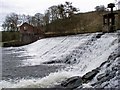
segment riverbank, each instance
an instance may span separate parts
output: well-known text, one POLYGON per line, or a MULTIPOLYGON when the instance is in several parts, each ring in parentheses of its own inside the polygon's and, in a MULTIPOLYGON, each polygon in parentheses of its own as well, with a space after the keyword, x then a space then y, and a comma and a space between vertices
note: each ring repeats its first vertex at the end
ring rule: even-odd
MULTIPOLYGON (((72 32, 60 33, 52 32, 49 32, 45 33, 45 34, 43 38, 48 38, 55 37, 68 36, 80 34, 90 33, 94 33, 92 32, 82 32, 76 33, 72 32)), ((2 42, 2 47, 17 47, 30 44, 31 43, 35 42, 35 41, 27 43, 25 42, 20 41, 20 39, 18 40, 12 40, 4 42, 2 42)), ((41 38, 40 37, 40 39, 41 39, 41 38)))
MULTIPOLYGON (((62 36, 71 36, 71 35, 77 35, 77 34, 85 34, 85 33, 96 33, 96 31, 93 31, 93 32, 92 31, 87 31, 86 32, 84 31, 84 32, 77 32, 76 34, 75 32, 65 32, 63 33, 62 32, 60 33, 60 32, 46 32, 42 38, 39 38, 39 39, 42 39, 42 38, 51 38, 51 37, 62 37, 62 36)), ((10 41, 5 41, 5 42, 2 42, 2 45, 1 45, 2 47, 19 47, 19 46, 27 45, 29 44, 35 42, 35 41, 32 41, 32 42, 22 42, 22 41, 20 41, 20 38, 18 40, 10 40, 10 41)), ((116 30, 112 32, 117 32, 118 30, 116 30)), ((105 32, 98 31, 98 32, 105 33, 105 32)), ((111 32, 110 33, 111 33, 111 32)), ((37 41, 37 40, 36 41, 37 41)))
POLYGON ((2 47, 17 47, 30 44, 31 43, 33 42, 31 42, 27 43, 19 41, 20 40, 11 40, 13 41, 2 42, 2 47))

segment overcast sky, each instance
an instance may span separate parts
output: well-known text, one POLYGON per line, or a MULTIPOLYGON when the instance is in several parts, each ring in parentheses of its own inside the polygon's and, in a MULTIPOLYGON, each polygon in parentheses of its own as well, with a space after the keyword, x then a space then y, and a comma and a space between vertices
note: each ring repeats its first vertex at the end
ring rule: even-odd
POLYGON ((107 6, 108 3, 113 3, 116 1, 114 0, 0 0, 0 25, 4 20, 6 15, 12 12, 14 12, 18 14, 34 15, 36 13, 44 13, 44 11, 48 9, 48 7, 52 6, 53 5, 64 4, 65 1, 68 1, 74 3, 71 5, 75 6, 75 7, 80 9, 80 12, 83 12, 94 11, 95 6, 99 5, 103 5, 107 6))

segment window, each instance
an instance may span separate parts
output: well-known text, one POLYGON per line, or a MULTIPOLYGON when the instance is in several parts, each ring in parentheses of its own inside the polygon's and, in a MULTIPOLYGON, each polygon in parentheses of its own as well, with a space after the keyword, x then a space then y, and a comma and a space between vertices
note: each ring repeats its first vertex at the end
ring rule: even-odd
POLYGON ((26 26, 24 26, 24 30, 27 30, 28 27, 26 26))
POLYGON ((107 24, 108 22, 107 21, 109 20, 105 19, 105 23, 103 24, 107 24))

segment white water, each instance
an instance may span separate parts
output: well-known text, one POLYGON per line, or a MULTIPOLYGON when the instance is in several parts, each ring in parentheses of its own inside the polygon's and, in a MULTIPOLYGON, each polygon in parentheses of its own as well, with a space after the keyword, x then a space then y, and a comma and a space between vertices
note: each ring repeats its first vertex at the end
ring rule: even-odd
MULTIPOLYGON (((95 34, 89 34, 70 36, 53 38, 41 39, 36 42, 29 45, 24 46, 17 48, 12 48, 15 49, 19 49, 23 48, 25 51, 18 52, 22 54, 20 56, 20 57, 27 56, 32 56, 32 58, 30 59, 24 60, 22 66, 30 66, 39 65, 43 63, 43 62, 47 62, 52 60, 57 61, 55 60, 63 61, 62 65, 63 63, 67 67, 61 70, 58 70, 58 72, 51 73, 47 76, 43 78, 24 79, 14 82, 15 83, 8 81, 1 81, 0 84, 3 87, 16 88, 26 88, 24 87, 31 88, 38 88, 42 87, 44 88, 48 87, 52 87, 55 85, 59 84, 59 83, 67 78, 74 76, 79 75, 81 76, 95 68, 100 66, 102 62, 106 61, 111 53, 117 48, 118 48, 118 44, 117 40, 118 38, 116 33, 106 34, 102 36, 102 37, 98 39, 94 38, 97 34, 98 33, 93 33, 95 34), (68 59, 71 64, 70 65, 63 62, 68 59)), ((53 65, 57 65, 59 64, 55 64, 53 65)), ((13 52, 16 53, 17 53, 17 52, 13 52)))

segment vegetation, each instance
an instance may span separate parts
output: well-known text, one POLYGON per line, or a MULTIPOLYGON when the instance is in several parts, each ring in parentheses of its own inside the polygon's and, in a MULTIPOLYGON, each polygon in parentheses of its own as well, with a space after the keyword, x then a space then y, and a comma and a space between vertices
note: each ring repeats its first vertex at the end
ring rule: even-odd
POLYGON ((16 31, 17 29, 17 24, 18 18, 17 14, 13 13, 11 13, 11 14, 6 16, 5 20, 2 25, 2 26, 5 32, 6 31, 16 31))
POLYGON ((69 18, 73 16, 75 12, 78 12, 78 9, 71 5, 73 4, 69 2, 65 2, 65 4, 55 5, 48 8, 49 9, 45 11, 45 14, 37 13, 33 16, 27 15, 27 16, 23 14, 24 15, 18 15, 14 13, 12 13, 6 16, 4 23, 2 25, 4 31, 17 31, 17 26, 21 24, 22 22, 26 22, 30 24, 31 25, 38 27, 43 26, 45 27, 46 25, 51 23, 59 19, 64 19, 69 17, 69 18))
POLYGON ((95 11, 100 11, 98 12, 103 11, 108 11, 108 9, 103 5, 99 5, 101 6, 96 6, 95 9, 95 11))
POLYGON ((46 32, 50 32, 61 33, 67 33, 65 34, 70 33, 76 33, 74 34, 80 33, 93 32, 102 31, 102 21, 103 23, 102 19, 102 15, 105 13, 103 12, 90 12, 86 13, 80 13, 75 15, 70 18, 63 19, 57 20, 51 23, 47 26, 47 30, 50 30, 46 32))
POLYGON ((2 42, 14 41, 19 40, 20 40, 20 36, 18 31, 4 31, 0 32, 1 34, 2 32, 2 42))
MULTIPOLYGON (((97 6, 95 7, 95 11, 91 12, 82 13, 78 13, 79 10, 75 7, 71 5, 73 4, 69 2, 65 2, 65 4, 54 5, 48 8, 48 10, 46 10, 44 14, 38 13, 37 12, 34 16, 26 15, 18 15, 14 13, 12 13, 6 16, 6 18, 2 26, 4 30, 2 33, 2 42, 15 41, 19 41, 20 39, 19 31, 17 31, 17 27, 22 23, 20 22, 25 22, 29 23, 29 24, 37 27, 41 26, 44 27, 46 37, 47 36, 58 36, 71 34, 96 32, 102 31, 103 23, 103 15, 109 12, 108 11, 103 5, 97 6)), ((119 23, 120 17, 120 10, 116 11, 118 14, 116 17, 116 23, 117 29, 120 29, 120 21, 119 23)))

